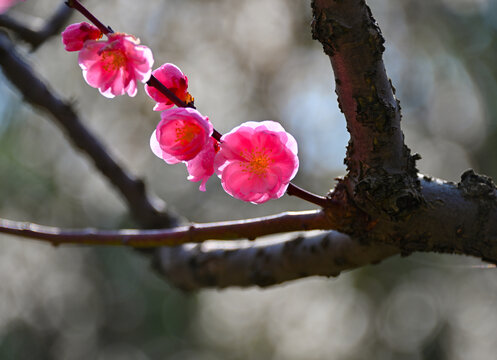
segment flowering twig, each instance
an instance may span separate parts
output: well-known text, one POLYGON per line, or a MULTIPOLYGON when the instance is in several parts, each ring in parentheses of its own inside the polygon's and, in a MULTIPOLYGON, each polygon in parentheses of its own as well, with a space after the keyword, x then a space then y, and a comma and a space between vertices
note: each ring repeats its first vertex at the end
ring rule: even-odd
MULTIPOLYGON (((75 9, 78 11, 95 25, 102 33, 106 35, 110 34, 114 32, 110 26, 106 26, 97 18, 86 8, 77 0, 68 0, 65 4, 70 7, 75 9)), ((150 86, 152 86, 158 90, 162 93, 178 107, 190 107, 195 108, 194 103, 186 103, 177 97, 176 94, 159 81, 155 76, 151 75, 150 79, 146 83, 150 86)))
POLYGON ((245 238, 252 239, 265 235, 293 231, 316 230, 330 229, 330 220, 322 210, 314 210, 299 212, 288 212, 261 218, 201 224, 192 223, 186 226, 177 227, 172 229, 150 230, 144 230, 128 229, 112 231, 100 231, 93 229, 72 230, 49 227, 29 223, 12 221, 0 218, 0 233, 11 234, 48 242, 54 245, 66 244, 87 245, 111 245, 120 246, 143 247, 173 246, 188 243, 202 242, 209 239, 228 240, 245 238))
MULTIPOLYGON (((327 198, 314 194, 302 189, 291 183, 288 184, 287 194, 289 195, 298 197, 306 201, 313 203, 322 207, 326 207, 329 203, 327 198)), ((190 107, 195 109, 193 102, 189 103, 186 103, 177 97, 176 94, 163 84, 152 74, 150 78, 146 83, 160 91, 164 95, 176 105, 179 107, 190 107)), ((108 26, 106 26, 99 20, 77 0, 69 0, 65 3, 70 7, 76 9, 102 31, 102 33, 107 34, 113 33, 113 30, 108 26)), ((221 141, 222 134, 214 129, 213 132, 212 137, 218 141, 221 141)))
POLYGON ((151 199, 147 194, 143 182, 130 174, 110 156, 106 148, 81 122, 79 118, 70 105, 66 103, 61 99, 42 82, 16 50, 11 40, 4 34, 0 33, 0 64, 4 70, 4 74, 19 90, 27 102, 42 109, 51 115, 66 133, 73 144, 87 154, 93 161, 102 174, 117 188, 128 204, 135 217, 143 227, 164 227, 176 223, 175 219, 160 209, 165 205, 158 199, 151 199))
POLYGON ((315 194, 309 192, 301 188, 290 182, 287 189, 287 194, 291 196, 295 196, 324 208, 329 207, 331 200, 325 197, 319 196, 315 194))
POLYGON ((177 106, 180 107, 188 107, 195 108, 195 107, 193 103, 188 103, 188 104, 184 102, 176 96, 176 94, 159 81, 154 75, 151 75, 150 79, 146 82, 148 85, 153 87, 160 91, 163 94, 177 106))
MULTIPOLYGON (((342 2, 330 0, 314 0, 316 21, 315 30, 330 57, 337 76, 339 99, 351 127, 355 125, 348 156, 350 173, 346 180, 339 183, 340 189, 347 189, 349 197, 337 190, 333 195, 344 195, 344 206, 349 208, 334 210, 335 202, 331 201, 327 207, 301 223, 301 230, 312 229, 311 223, 320 224, 318 228, 334 228, 354 235, 350 237, 332 232, 315 237, 299 238, 279 243, 258 242, 212 242, 160 248, 153 254, 158 254, 156 268, 181 287, 194 288, 207 286, 254 285, 265 286, 309 275, 337 275, 340 271, 380 260, 398 252, 407 255, 414 251, 468 254, 497 264, 497 190, 491 179, 467 170, 458 184, 448 183, 425 176, 413 179, 418 186, 412 188, 401 182, 409 179, 415 171, 414 160, 402 143, 398 148, 400 126, 395 115, 391 116, 391 110, 400 115, 400 110, 389 108, 384 92, 389 93, 381 59, 382 43, 378 40, 379 30, 363 0, 342 2), (349 211, 354 204, 368 199, 373 208, 365 206, 369 213, 349 211), (417 191, 421 191, 424 206, 414 206, 410 200, 417 191), (378 214, 390 209, 394 211, 389 218, 379 218, 378 214), (391 144, 385 143, 392 130, 396 130, 391 144), (397 181, 393 189, 388 179, 397 181), (392 153, 384 157, 387 147, 392 153), (394 192, 395 198, 384 198, 394 192), (368 90, 377 93, 369 97, 368 90), (369 136, 382 132, 379 137, 369 136), (396 148, 403 153, 393 153, 396 148)), ((138 198, 144 196, 144 189, 136 182, 120 187, 119 182, 128 180, 123 172, 108 171, 103 165, 118 165, 111 162, 100 163, 99 155, 106 158, 105 149, 96 151, 84 148, 95 145, 84 141, 78 142, 82 125, 76 121, 76 129, 58 118, 73 113, 70 107, 56 98, 46 96, 49 91, 39 80, 34 81, 25 75, 22 67, 12 66, 18 60, 13 47, 4 47, 7 37, 0 34, 0 62, 6 69, 5 73, 31 103, 47 108, 61 123, 76 145, 83 148, 120 191, 135 191, 138 198)), ((207 237, 218 226, 227 225, 217 234, 221 239, 234 235, 252 238, 258 234, 268 234, 268 224, 284 232, 297 228, 291 216, 281 223, 251 220, 219 224, 206 224, 171 230, 169 241, 176 241, 182 237, 207 237), (248 232, 255 227, 259 228, 260 233, 248 232)), ((4 221, 4 232, 36 238, 40 235, 49 237, 45 240, 56 244, 71 243, 69 237, 79 234, 61 229, 4 221)), ((140 235, 139 230, 105 233, 86 230, 88 234, 104 234, 104 240, 130 244, 129 236, 140 235), (117 235, 113 240, 106 236, 117 235)), ((140 208, 134 208, 133 195, 128 202, 136 217, 140 216, 140 208)), ((154 231, 145 235, 149 237, 161 231, 154 231)))

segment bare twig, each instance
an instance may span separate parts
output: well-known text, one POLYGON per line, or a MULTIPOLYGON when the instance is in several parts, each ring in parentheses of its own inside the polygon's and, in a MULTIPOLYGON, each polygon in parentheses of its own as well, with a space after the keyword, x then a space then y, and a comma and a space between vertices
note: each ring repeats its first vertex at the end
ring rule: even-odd
POLYGON ((331 228, 329 220, 323 211, 316 210, 300 212, 288 212, 261 218, 202 224, 192 223, 184 226, 163 230, 142 230, 128 229, 112 231, 100 231, 93 229, 87 229, 71 230, 0 219, 0 232, 48 242, 54 245, 68 244, 85 245, 109 245, 141 247, 173 246, 188 243, 198 243, 209 239, 228 240, 245 238, 253 240, 258 237, 271 234, 294 231, 300 231, 331 228))
POLYGON ((44 24, 40 29, 35 29, 23 23, 22 23, 7 15, 0 15, 0 26, 10 30, 18 37, 31 45, 33 50, 37 48, 52 36, 55 35, 59 35, 72 13, 72 10, 63 4, 58 7, 56 11, 44 24))
POLYGON ((286 193, 291 196, 295 196, 324 208, 331 206, 331 200, 325 197, 320 196, 309 192, 299 187, 292 183, 289 183, 286 193))

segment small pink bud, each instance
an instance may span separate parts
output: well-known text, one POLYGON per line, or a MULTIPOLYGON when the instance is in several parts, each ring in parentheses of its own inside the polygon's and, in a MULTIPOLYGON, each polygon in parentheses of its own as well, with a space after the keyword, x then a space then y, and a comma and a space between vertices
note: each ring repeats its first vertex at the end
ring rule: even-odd
POLYGON ((210 136, 213 132, 213 127, 207 117, 201 115, 197 110, 190 108, 175 108, 161 112, 161 119, 150 139, 150 146, 155 155, 162 159, 169 164, 173 164, 192 159, 200 153, 208 143, 210 136))
POLYGON ((96 40, 102 38, 102 32, 95 26, 85 22, 70 24, 62 33, 62 40, 66 51, 78 51, 82 49, 85 41, 90 40, 96 40))
POLYGON ((297 153, 297 144, 293 136, 286 132, 280 124, 272 121, 265 121, 261 122, 246 122, 221 137, 221 149, 215 159, 214 167, 217 175, 221 178, 222 186, 227 193, 236 198, 258 204, 283 196, 291 180, 297 172, 299 164, 297 153))
POLYGON ((114 33, 108 35, 108 40, 104 41, 89 40, 85 42, 82 49, 79 54, 78 60, 79 64, 83 71, 83 76, 89 85, 99 89, 100 93, 106 97, 111 98, 115 96, 127 94, 132 97, 136 95, 137 91, 137 81, 145 82, 150 78, 151 70, 153 63, 153 56, 151 50, 147 47, 139 44, 139 40, 130 35, 122 33, 114 33))
POLYGON ((199 188, 200 191, 206 191, 206 184, 208 179, 213 175, 214 171, 214 160, 216 155, 220 148, 218 142, 214 138, 210 137, 210 140, 201 152, 195 157, 187 162, 187 168, 189 175, 187 179, 191 181, 196 182, 201 181, 199 188))
MULTIPOLYGON (((159 81, 175 94, 179 99, 187 103, 191 100, 189 93, 187 92, 188 84, 188 79, 186 75, 184 75, 178 67, 170 63, 166 63, 152 72, 152 75, 156 77, 159 81)), ((167 97, 154 87, 145 84, 145 90, 150 97, 157 102, 153 110, 158 111, 165 110, 174 106, 174 103, 170 101, 167 97)))

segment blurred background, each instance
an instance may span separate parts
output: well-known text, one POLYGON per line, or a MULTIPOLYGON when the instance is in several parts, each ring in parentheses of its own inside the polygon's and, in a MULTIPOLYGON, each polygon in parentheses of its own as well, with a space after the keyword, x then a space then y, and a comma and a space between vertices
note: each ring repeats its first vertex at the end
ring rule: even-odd
MULTIPOLYGON (((203 290, 195 293, 183 293, 156 276, 146 259, 132 249, 56 247, 2 235, 0 239, 0 359, 114 360, 185 359, 493 359, 497 350, 497 273, 472 258, 421 253, 343 274, 337 279, 309 278, 266 289, 203 290)), ((334 184, 334 178, 344 174, 343 159, 348 138, 343 117, 337 108, 332 69, 318 42, 311 40, 311 1, 255 0, 197 0, 101 1, 89 0, 84 3, 112 29, 133 34, 153 50, 157 67, 164 62, 176 63, 188 76, 196 105, 222 133, 245 121, 278 120, 298 140, 301 165, 295 184, 324 195, 334 184)), ((386 39, 385 64, 403 108, 403 128, 408 146, 423 156, 417 166, 423 173, 456 182, 467 167, 497 178, 497 2, 489 0, 374 0, 368 1, 386 39)), ((93 227, 107 229, 135 226, 121 198, 94 169, 89 161, 73 149, 48 117, 27 105, 0 72, 0 217, 63 227, 93 227)), ((210 179, 207 193, 198 192, 198 184, 186 181, 186 169, 183 165, 167 166, 152 154, 147 143, 159 117, 142 88, 135 98, 106 99, 83 81, 75 53, 64 52, 60 38, 53 38, 33 54, 21 45, 20 50, 53 91, 72 101, 84 122, 128 169, 146 179, 147 185, 181 215, 198 222, 229 220, 313 208, 300 200, 287 197, 258 206, 240 202, 223 192, 217 178, 210 179)), ((31 24, 40 23, 54 11, 61 1, 45 0, 21 3, 10 10, 8 14, 31 24)), ((74 14, 73 22, 83 21, 82 15, 74 14)))

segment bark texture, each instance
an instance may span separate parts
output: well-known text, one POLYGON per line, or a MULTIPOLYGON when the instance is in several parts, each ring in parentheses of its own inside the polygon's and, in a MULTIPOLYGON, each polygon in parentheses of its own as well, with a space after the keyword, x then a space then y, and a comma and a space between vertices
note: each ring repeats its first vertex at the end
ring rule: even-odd
POLYGON ((157 270, 171 280, 174 285, 185 290, 194 290, 206 287, 216 287, 221 288, 235 286, 241 287, 257 285, 263 287, 279 284, 283 282, 316 275, 327 276, 338 276, 342 271, 377 263, 400 252, 396 246, 375 244, 374 246, 362 244, 341 233, 334 231, 328 231, 317 235, 309 236, 304 235, 286 239, 262 240, 256 242, 242 241, 223 243, 210 241, 196 245, 192 244, 174 248, 162 248, 155 266, 157 270))
POLYGON ((313 36, 322 43, 334 71, 339 105, 344 114, 351 137, 345 160, 348 172, 322 203, 323 208, 313 212, 289 213, 264 218, 212 224, 195 224, 178 228, 179 218, 161 210, 147 193, 143 183, 130 174, 113 159, 108 151, 84 125, 70 105, 53 93, 17 52, 11 40, 0 32, 0 63, 6 76, 30 103, 45 110, 59 124, 75 147, 79 148, 92 159, 96 167, 125 199, 134 218, 143 228, 158 227, 163 229, 154 231, 124 230, 105 232, 94 230, 67 231, 63 229, 40 227, 34 224, 0 221, 0 232, 47 240, 53 243, 111 243, 135 246, 156 246, 158 238, 164 240, 163 244, 175 245, 187 241, 202 242, 211 239, 237 239, 245 237, 255 241, 210 241, 203 243, 158 248, 153 251, 153 268, 178 287, 190 290, 204 287, 267 286, 312 275, 336 276, 342 271, 378 262, 395 254, 407 255, 415 251, 467 254, 497 264, 497 190, 492 180, 471 170, 464 172, 457 184, 417 174, 415 162, 418 156, 410 154, 400 127, 400 106, 383 65, 384 38, 366 3, 362 0, 313 0, 313 36), (311 229, 333 230, 312 235, 306 234, 275 240, 254 239, 260 236, 289 231, 305 231, 311 229))
POLYGON ((400 127, 401 114, 399 101, 395 98, 394 89, 386 73, 382 57, 385 41, 377 24, 364 0, 313 0, 312 5, 314 19, 312 25, 313 37, 322 43, 325 54, 329 56, 334 73, 339 107, 345 116, 350 137, 345 160, 348 172, 345 181, 350 195, 358 206, 367 211, 390 217, 400 216, 422 202, 419 191, 419 184, 416 180, 417 172, 415 165, 416 156, 411 156, 409 148, 404 144, 404 137, 400 127))

